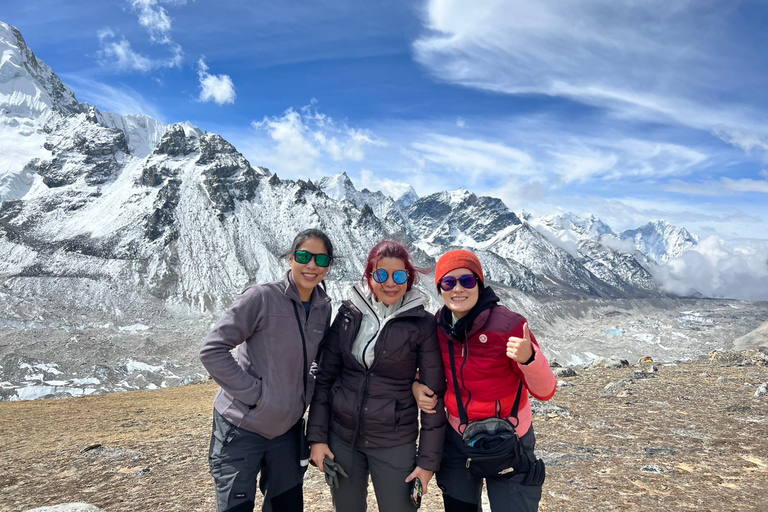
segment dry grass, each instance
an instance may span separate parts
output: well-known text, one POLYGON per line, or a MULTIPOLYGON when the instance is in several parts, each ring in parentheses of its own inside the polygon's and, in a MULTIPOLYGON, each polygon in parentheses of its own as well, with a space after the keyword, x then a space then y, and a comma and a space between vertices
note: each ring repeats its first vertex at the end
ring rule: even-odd
MULTIPOLYGON (((654 378, 633 380, 623 392, 603 394, 606 385, 629 377, 637 368, 577 370, 578 376, 566 379, 574 385, 561 388, 551 403, 568 409, 570 417, 553 412, 535 417, 538 441, 537 451, 549 464, 540 511, 766 511, 768 505, 768 397, 753 397, 757 386, 768 380, 767 366, 740 366, 740 359, 733 361, 697 362, 661 368, 654 378)), ((213 484, 206 469, 214 384, 202 384, 161 390, 121 393, 71 399, 0 403, 0 511, 14 512, 64 502, 88 502, 109 512, 154 510, 173 511, 214 511, 213 484), (102 447, 81 453, 82 449, 97 442, 102 447)), ((315 469, 310 469, 305 483, 306 511, 331 511, 330 494, 315 469)), ((442 502, 435 486, 421 508, 426 512, 442 511, 442 502)), ((369 510, 375 510, 375 498, 371 496, 369 510)))

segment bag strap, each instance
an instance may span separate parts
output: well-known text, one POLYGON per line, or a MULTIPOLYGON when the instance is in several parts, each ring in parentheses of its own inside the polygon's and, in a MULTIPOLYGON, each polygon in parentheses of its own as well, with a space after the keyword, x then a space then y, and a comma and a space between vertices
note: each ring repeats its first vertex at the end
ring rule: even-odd
POLYGON ((307 349, 305 337, 304 332, 300 318, 298 308, 295 301, 292 300, 295 315, 298 325, 302 340, 303 350, 303 359, 304 367, 303 380, 304 384, 303 393, 304 407, 306 410, 306 394, 308 374, 307 349))
MULTIPOLYGON (((450 346, 449 347, 449 354, 453 379, 460 421, 460 425, 469 425, 468 417, 465 406, 462 400, 461 395, 460 388, 457 376, 454 351, 453 348, 454 340, 449 337, 450 346)), ((517 422, 520 403, 522 395, 522 391, 523 383, 521 378, 520 380, 515 401, 510 416, 513 417, 517 422)))
POLYGON ((454 340, 449 336, 450 347, 449 345, 449 352, 451 367, 455 390, 455 392, 458 408, 460 421, 460 425, 468 425, 468 416, 462 400, 456 369, 455 358, 453 344, 454 346, 454 340))

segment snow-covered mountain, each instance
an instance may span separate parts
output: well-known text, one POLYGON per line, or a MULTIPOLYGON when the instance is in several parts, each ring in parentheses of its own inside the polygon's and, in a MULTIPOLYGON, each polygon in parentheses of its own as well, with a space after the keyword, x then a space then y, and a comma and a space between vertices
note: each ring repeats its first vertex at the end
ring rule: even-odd
POLYGON ((636 249, 651 259, 657 261, 667 261, 681 255, 689 249, 698 244, 699 240, 697 236, 690 233, 684 228, 674 226, 663 220, 656 220, 636 229, 624 231, 620 234, 621 240, 628 240, 632 242, 636 249))
MULTIPOLYGON (((632 300, 662 297, 655 283, 629 246, 597 219, 522 220, 497 198, 481 197, 462 189, 419 198, 412 189, 396 200, 379 192, 358 191, 346 173, 310 181, 283 180, 263 167, 254 166, 223 138, 186 123, 166 125, 145 116, 111 114, 77 101, 71 90, 28 48, 18 30, 0 22, 0 330, 0 398, 137 388, 185 382, 201 371, 195 352, 210 323, 248 283, 278 279, 287 267, 280 258, 298 231, 315 226, 328 232, 339 256, 328 277, 329 294, 337 301, 348 283, 359 280, 369 249, 383 237, 394 237, 411 246, 418 265, 429 268, 445 250, 459 246, 475 250, 486 268, 486 276, 510 307, 529 314, 540 313, 542 331, 567 314, 553 310, 553 297, 582 303, 588 300, 632 300)), ((556 344, 550 348, 563 362, 588 359, 595 348, 556 344)), ((423 287, 432 296, 431 311, 438 305, 431 275, 423 287)), ((659 245, 650 233, 647 246, 659 245)))
POLYGON ((371 192, 367 188, 359 192, 345 172, 329 177, 324 177, 317 180, 316 185, 331 198, 341 202, 347 201, 359 210, 369 212, 388 223, 390 231, 395 232, 405 230, 408 225, 406 204, 416 195, 412 188, 402 197, 403 201, 395 201, 392 197, 384 195, 381 191, 371 192))
POLYGON ((628 243, 623 241, 612 231, 610 227, 594 216, 580 218, 572 214, 564 215, 553 215, 530 219, 530 223, 555 244, 567 251, 594 275, 604 282, 624 291, 630 296, 637 295, 639 291, 650 292, 657 290, 657 285, 648 269, 655 264, 628 243))

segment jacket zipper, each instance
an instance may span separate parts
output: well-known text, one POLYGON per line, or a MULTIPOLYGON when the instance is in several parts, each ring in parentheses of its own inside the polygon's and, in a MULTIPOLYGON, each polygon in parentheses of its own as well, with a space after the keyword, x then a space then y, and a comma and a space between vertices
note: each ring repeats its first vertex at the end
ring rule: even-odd
POLYGON ((365 354, 366 354, 371 342, 377 337, 381 328, 381 323, 375 311, 368 303, 368 301, 361 294, 357 288, 353 286, 353 289, 357 295, 361 298, 363 303, 366 305, 373 315, 376 320, 378 324, 376 332, 366 343, 363 350, 362 355, 362 359, 363 365, 366 371, 366 379, 367 377, 367 373, 370 368, 366 362, 365 354))
MULTIPOLYGON (((363 357, 363 364, 365 376, 365 384, 363 390, 362 400, 358 414, 358 420, 354 435, 353 436, 353 447, 357 445, 358 439, 360 438, 366 404, 368 396, 368 391, 371 371, 375 365, 377 359, 374 353, 374 362, 369 368, 365 361, 365 357, 363 357)), ((356 288, 352 288, 355 292, 362 300, 371 311, 379 324, 376 335, 367 342, 366 349, 376 336, 381 334, 381 323, 375 311, 368 303, 368 302, 356 288)), ((351 305, 357 307, 354 303, 351 305)))
MULTIPOLYGON (((375 311, 370 305, 366 299, 355 286, 353 288, 354 292, 362 299, 362 301, 371 312, 377 321, 378 325, 376 333, 365 344, 363 352, 363 366, 367 371, 372 369, 376 361, 375 352, 374 355, 374 364, 370 366, 365 362, 365 356, 371 343, 380 336, 383 329, 381 321, 375 311)), ((414 306, 405 307, 413 304, 413 300, 408 303, 405 303, 401 305, 400 313, 405 313, 413 309, 414 306)), ((397 315, 388 317, 384 322, 386 325, 390 320, 400 316, 399 314, 397 315)))

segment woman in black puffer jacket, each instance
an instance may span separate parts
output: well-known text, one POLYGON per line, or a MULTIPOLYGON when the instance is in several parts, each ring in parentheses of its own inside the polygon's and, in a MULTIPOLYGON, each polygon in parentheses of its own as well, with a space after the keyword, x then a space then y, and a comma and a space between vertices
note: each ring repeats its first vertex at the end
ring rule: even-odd
POLYGON ((369 255, 363 280, 365 287, 353 286, 341 307, 326 337, 319 364, 314 396, 310 409, 307 434, 311 447, 311 459, 322 472, 326 456, 342 467, 349 476, 339 479, 339 488, 331 488, 335 512, 365 512, 369 473, 373 483, 380 512, 399 512, 416 509, 410 499, 411 481, 418 477, 426 493, 428 483, 439 468, 444 436, 445 415, 422 414, 419 428, 417 404, 411 390, 415 374, 435 392, 441 404, 445 381, 434 317, 423 308, 428 302, 427 295, 412 287, 423 270, 415 267, 406 248, 398 242, 384 241, 373 248, 369 255))

